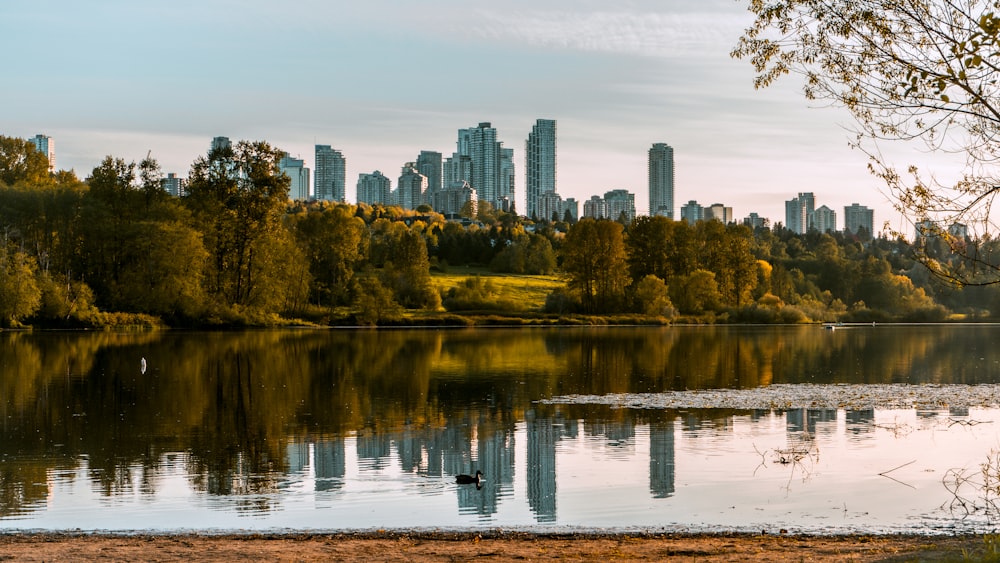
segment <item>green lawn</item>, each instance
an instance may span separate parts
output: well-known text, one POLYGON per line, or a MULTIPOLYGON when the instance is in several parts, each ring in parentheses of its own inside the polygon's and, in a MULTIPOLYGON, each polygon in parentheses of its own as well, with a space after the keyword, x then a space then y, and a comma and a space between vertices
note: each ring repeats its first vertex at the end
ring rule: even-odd
POLYGON ((492 272, 484 268, 475 268, 452 266, 447 273, 432 272, 432 281, 437 289, 445 291, 458 285, 468 278, 479 276, 485 281, 489 280, 499 291, 501 299, 513 301, 521 305, 523 310, 536 311, 541 311, 544 305, 546 297, 552 290, 565 287, 565 281, 557 275, 526 275, 500 274, 492 272))

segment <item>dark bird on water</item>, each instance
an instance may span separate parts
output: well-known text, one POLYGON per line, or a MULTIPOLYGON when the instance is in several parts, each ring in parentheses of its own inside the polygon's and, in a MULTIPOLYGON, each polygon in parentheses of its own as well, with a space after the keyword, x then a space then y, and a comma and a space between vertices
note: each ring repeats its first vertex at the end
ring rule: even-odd
POLYGON ((457 475, 456 480, 457 484, 473 484, 480 485, 482 480, 482 471, 477 470, 474 476, 462 474, 457 475))

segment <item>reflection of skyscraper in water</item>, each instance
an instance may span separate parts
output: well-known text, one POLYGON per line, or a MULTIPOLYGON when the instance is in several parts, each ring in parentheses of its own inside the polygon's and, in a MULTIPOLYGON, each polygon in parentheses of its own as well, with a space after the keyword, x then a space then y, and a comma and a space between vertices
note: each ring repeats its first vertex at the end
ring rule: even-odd
POLYGON ((786 427, 789 434, 804 432, 810 436, 815 436, 818 426, 830 433, 835 431, 835 425, 837 418, 837 409, 831 409, 795 409, 787 411, 786 416, 786 427))
POLYGON ((587 435, 594 436, 603 436, 606 440, 609 446, 630 449, 634 447, 635 427, 634 422, 630 417, 622 421, 597 420, 584 424, 584 430, 587 435))
POLYGON ((672 421, 654 422, 650 424, 650 490, 655 498, 665 498, 673 495, 675 491, 675 458, 674 425, 672 421))
POLYGON ((551 522, 556 520, 556 443, 560 437, 576 435, 576 421, 570 421, 564 425, 562 419, 536 418, 533 411, 526 412, 527 464, 526 476, 527 484, 527 495, 530 507, 538 522, 551 522))
POLYGON ((478 459, 474 460, 472 465, 483 472, 486 480, 481 488, 467 487, 460 488, 458 497, 460 512, 478 514, 482 516, 490 516, 498 511, 500 497, 509 494, 513 487, 514 445, 514 432, 491 425, 481 424, 477 433, 478 438, 478 459))
POLYGON ((326 491, 337 490, 341 488, 346 474, 346 458, 345 445, 342 437, 337 439, 320 441, 314 444, 316 491, 326 491))
POLYGON ((289 475, 303 473, 309 465, 309 445, 307 442, 291 441, 286 446, 286 455, 287 471, 289 475))
POLYGON ((874 413, 874 409, 862 409, 858 410, 845 410, 846 432, 854 435, 869 434, 873 431, 875 417, 874 413))
POLYGON ((391 454, 391 437, 386 435, 382 435, 372 430, 368 430, 359 434, 356 442, 359 464, 362 470, 380 470, 385 468, 391 454))

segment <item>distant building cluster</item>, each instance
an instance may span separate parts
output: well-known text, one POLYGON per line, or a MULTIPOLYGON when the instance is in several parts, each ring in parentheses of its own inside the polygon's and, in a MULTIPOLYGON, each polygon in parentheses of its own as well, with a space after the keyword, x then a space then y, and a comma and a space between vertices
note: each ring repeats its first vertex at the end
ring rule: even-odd
MULTIPOLYGON (((438 151, 422 150, 413 161, 403 163, 394 190, 392 179, 379 171, 360 173, 356 185, 357 203, 394 205, 411 210, 426 205, 449 218, 477 212, 484 203, 496 209, 519 214, 514 204, 516 191, 514 150, 504 147, 491 123, 483 121, 476 126, 457 130, 456 150, 446 158, 438 151)), ((557 191, 557 122, 551 119, 537 119, 525 141, 525 216, 540 221, 576 221, 581 217, 580 204, 575 198, 562 198, 557 191)), ((648 215, 694 222, 714 220, 727 224, 734 223, 733 208, 720 203, 703 206, 693 199, 682 205, 676 218, 674 204, 675 182, 674 149, 668 144, 656 141, 648 150, 648 215)), ((279 164, 280 170, 290 178, 290 199, 346 202, 346 158, 340 150, 325 144, 315 144, 314 170, 310 170, 303 159, 285 153, 279 164)), ((800 234, 814 231, 823 233, 837 231, 837 213, 824 204, 817 209, 813 192, 802 192, 785 203, 785 228, 800 234)), ((583 202, 582 216, 630 222, 637 216, 634 194, 626 189, 613 189, 583 202)), ((844 232, 854 235, 874 233, 873 209, 856 203, 844 207, 844 232)), ((48 158, 50 171, 55 172, 55 142, 51 137, 39 134, 28 140, 48 158)), ((163 189, 175 196, 186 196, 186 180, 169 172, 162 180, 163 189)), ((741 221, 753 229, 770 227, 770 219, 751 213, 741 221)), ((212 139, 209 151, 232 148, 229 137, 220 136, 212 139)), ((951 227, 960 234, 965 236, 960 225, 951 227)), ((932 230, 927 226, 918 236, 925 235, 932 230)))
MULTIPOLYGON (((804 192, 785 202, 785 227, 795 233, 802 234, 812 231, 823 233, 837 231, 837 213, 825 205, 815 208, 815 195, 810 192, 804 192)), ((853 235, 859 235, 872 236, 874 231, 873 209, 854 203, 844 208, 845 225, 844 232, 853 235)))

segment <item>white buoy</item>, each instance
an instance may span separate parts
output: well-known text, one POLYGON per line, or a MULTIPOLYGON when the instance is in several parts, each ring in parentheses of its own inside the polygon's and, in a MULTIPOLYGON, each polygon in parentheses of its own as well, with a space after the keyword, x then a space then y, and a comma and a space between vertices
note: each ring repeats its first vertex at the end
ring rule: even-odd
POLYGON ((143 357, 140 362, 141 368, 141 374, 145 374, 146 373, 147 365, 146 359, 143 357))

